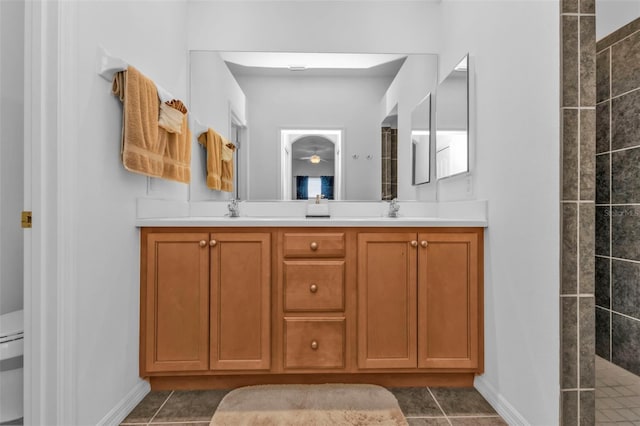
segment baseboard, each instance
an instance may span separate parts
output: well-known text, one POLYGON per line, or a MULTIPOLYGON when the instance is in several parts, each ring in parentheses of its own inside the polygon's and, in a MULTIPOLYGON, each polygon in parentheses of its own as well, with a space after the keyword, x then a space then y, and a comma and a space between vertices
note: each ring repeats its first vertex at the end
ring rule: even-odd
POLYGON ((142 400, 151 390, 149 383, 143 380, 137 383, 122 400, 102 419, 96 424, 99 426, 106 426, 119 425, 126 417, 142 400))
POLYGON ((530 426, 530 423, 500 394, 494 388, 483 376, 476 376, 474 383, 474 386, 477 390, 509 425, 530 426))

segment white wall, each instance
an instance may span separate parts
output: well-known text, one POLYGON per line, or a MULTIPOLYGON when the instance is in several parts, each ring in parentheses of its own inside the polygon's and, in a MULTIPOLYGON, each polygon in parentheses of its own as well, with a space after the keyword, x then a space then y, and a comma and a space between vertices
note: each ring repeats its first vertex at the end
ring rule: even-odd
MULTIPOLYGON (((444 77, 468 51, 475 61, 476 100, 475 105, 477 155, 473 178, 477 199, 489 199, 489 224, 485 238, 485 374, 476 380, 476 386, 490 390, 498 399, 493 401, 513 408, 522 417, 511 419, 514 424, 525 422, 535 425, 557 424, 559 416, 559 301, 559 151, 559 6, 557 1, 463 1, 443 0, 442 5, 443 43, 439 74, 444 77)), ((466 198, 459 188, 441 185, 441 194, 448 198, 466 198)))
POLYGON ((599 40, 615 31, 621 27, 640 17, 640 0, 596 0, 596 39, 599 40))
POLYGON ((325 77, 277 77, 243 76, 237 79, 247 97, 247 120, 250 145, 249 167, 251 172, 249 181, 250 197, 255 200, 279 199, 281 150, 280 129, 315 129, 344 130, 341 153, 344 165, 342 177, 346 184, 343 199, 371 200, 380 198, 380 131, 379 102, 387 87, 388 79, 379 78, 325 77), (359 155, 358 160, 351 157, 355 154, 359 155), (366 159, 367 155, 371 155, 372 159, 366 159))
MULTIPOLYGON (((111 84, 96 74, 96 54, 98 46, 102 46, 116 56, 124 58, 175 96, 185 100, 187 92, 186 2, 182 1, 147 2, 143 1, 96 1, 78 2, 76 6, 76 29, 78 37, 74 46, 77 64, 77 100, 75 109, 58 111, 76 121, 80 149, 77 153, 78 165, 75 171, 78 183, 76 235, 66 237, 78 239, 75 259, 77 267, 76 324, 77 424, 88 425, 97 423, 141 381, 138 375, 140 260, 139 231, 135 226, 136 198, 148 196, 147 177, 125 171, 120 161, 121 103, 110 93, 111 84)), ((157 180, 150 192, 154 196, 187 200, 187 185, 157 180)))
POLYGON ((23 157, 24 69, 24 19, 25 9, 23 0, 2 0, 0 4, 0 315, 23 308, 23 238, 20 226, 20 213, 23 207, 23 194, 24 170, 23 157))
MULTIPOLYGON (((384 119, 391 110, 397 104, 398 154, 398 199, 405 200, 435 201, 436 196, 435 171, 434 162, 432 158, 430 170, 432 175, 430 183, 416 186, 412 185, 412 171, 413 165, 411 135, 411 117, 413 111, 419 103, 427 94, 435 92, 438 79, 438 59, 436 55, 417 55, 408 57, 381 101, 382 111, 380 121, 384 119)), ((432 107, 432 116, 434 116, 434 111, 432 107)))
MULTIPOLYGON (((246 101, 244 93, 217 52, 195 51, 190 53, 190 112, 203 124, 214 129, 224 137, 231 140, 231 110, 235 113, 241 122, 246 122, 246 101)), ((190 188, 190 199, 194 201, 205 200, 226 200, 232 197, 233 193, 210 190, 206 185, 206 152, 198 142, 195 133, 192 148, 192 180, 190 188)), ((249 149, 248 144, 242 144, 236 155, 244 155, 249 149)), ((247 175, 241 176, 241 181, 246 181, 247 175)), ((246 173, 245 168, 241 167, 240 173, 246 173)))
POLYGON ((373 1, 369 2, 353 1, 226 1, 192 0, 189 4, 189 50, 263 51, 381 53, 434 53, 438 51, 440 22, 439 17, 440 5, 436 2, 410 1, 373 1))

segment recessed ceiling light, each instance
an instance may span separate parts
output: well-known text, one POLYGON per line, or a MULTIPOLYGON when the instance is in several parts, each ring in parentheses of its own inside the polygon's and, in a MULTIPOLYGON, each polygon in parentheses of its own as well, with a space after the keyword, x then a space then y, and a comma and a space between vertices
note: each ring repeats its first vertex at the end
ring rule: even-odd
POLYGON ((307 70, 307 67, 303 65, 289 65, 288 68, 291 71, 303 71, 307 70))

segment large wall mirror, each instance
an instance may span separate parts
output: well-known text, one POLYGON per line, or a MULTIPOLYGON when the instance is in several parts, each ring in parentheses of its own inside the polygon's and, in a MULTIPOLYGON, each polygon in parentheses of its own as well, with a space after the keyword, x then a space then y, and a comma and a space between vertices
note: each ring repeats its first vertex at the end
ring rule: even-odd
POLYGON ((468 55, 463 58, 438 86, 436 108, 436 172, 439 179, 461 174, 469 171, 469 77, 468 66, 469 60, 468 55))
MULTIPOLYGON (((354 54, 193 51, 190 55, 190 97, 191 111, 206 127, 211 127, 227 138, 234 124, 239 138, 237 177, 240 197, 251 200, 290 200, 310 197, 319 191, 322 197, 337 200, 383 200, 383 155, 381 142, 381 124, 397 105, 397 198, 405 200, 417 199, 412 173, 411 114, 425 93, 434 92, 437 82, 437 56, 429 54, 354 54)), ((204 173, 204 153, 199 149, 194 149, 190 195, 192 200, 225 199, 230 195, 208 190, 199 175, 204 173)))

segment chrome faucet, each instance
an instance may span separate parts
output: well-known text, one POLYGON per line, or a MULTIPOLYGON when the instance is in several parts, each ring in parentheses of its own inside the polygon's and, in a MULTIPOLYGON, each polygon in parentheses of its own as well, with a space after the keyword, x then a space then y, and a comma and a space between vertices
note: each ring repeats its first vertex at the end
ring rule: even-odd
POLYGON ((237 199, 233 198, 227 207, 228 207, 229 212, 226 216, 233 217, 239 217, 240 215, 239 207, 237 199))
POLYGON ((393 218, 395 218, 399 216, 398 212, 400 208, 400 206, 398 203, 396 198, 393 198, 389 204, 388 217, 393 218))

